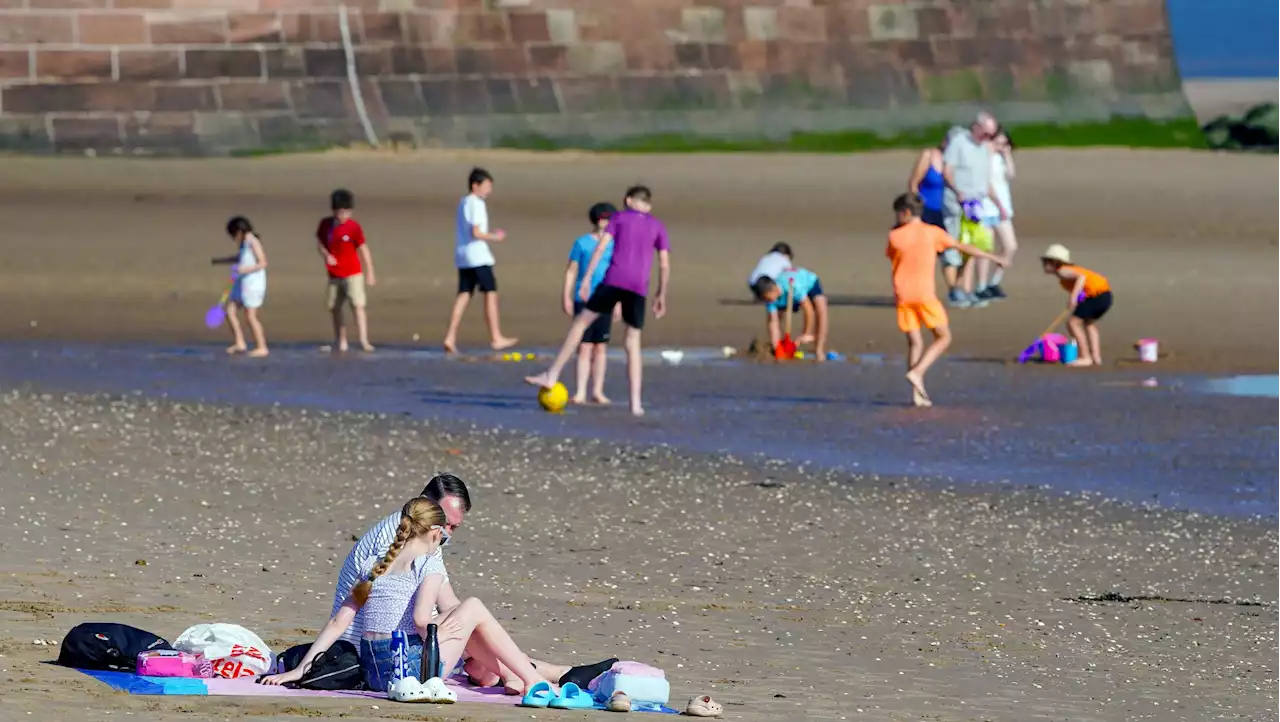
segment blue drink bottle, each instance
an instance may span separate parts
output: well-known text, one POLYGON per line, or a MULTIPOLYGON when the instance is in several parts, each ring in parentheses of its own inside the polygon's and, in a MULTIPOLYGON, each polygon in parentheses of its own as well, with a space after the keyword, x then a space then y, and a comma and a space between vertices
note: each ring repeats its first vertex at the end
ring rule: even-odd
POLYGON ((392 661, 391 670, 392 684, 406 678, 414 676, 409 660, 408 638, 405 633, 397 630, 391 633, 391 653, 392 661))
POLYGON ((421 678, 423 682, 429 679, 442 676, 438 637, 438 626, 434 624, 428 624, 426 630, 427 635, 425 640, 422 657, 421 678))

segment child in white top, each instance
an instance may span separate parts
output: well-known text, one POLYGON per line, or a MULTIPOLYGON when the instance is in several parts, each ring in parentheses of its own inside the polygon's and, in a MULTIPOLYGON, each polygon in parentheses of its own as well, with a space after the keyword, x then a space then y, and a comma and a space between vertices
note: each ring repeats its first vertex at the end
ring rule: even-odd
POLYGON ((766 277, 772 280, 776 280, 779 274, 792 268, 794 259, 791 247, 786 242, 779 242, 773 246, 767 254, 761 258, 748 278, 748 285, 754 293, 757 281, 762 277, 766 277))
POLYGON ((501 228, 490 232, 486 201, 493 188, 493 177, 482 168, 474 168, 468 177, 469 193, 461 199, 457 209, 455 231, 455 263, 458 270, 458 290, 443 343, 446 352, 453 353, 457 351, 457 333, 472 296, 478 289, 484 297, 484 310, 490 336, 490 345, 493 350, 502 350, 515 346, 519 340, 502 335, 500 325, 497 283, 494 268, 496 262, 488 242, 505 242, 506 234, 501 228))
POLYGON ((236 255, 211 259, 213 264, 235 264, 236 268, 231 292, 228 296, 226 318, 233 335, 233 345, 227 348, 227 354, 245 353, 247 348, 238 317, 238 310, 243 308, 255 342, 255 349, 247 353, 251 357, 265 357, 269 353, 263 327, 258 317, 258 310, 265 302, 267 258, 261 241, 255 234, 249 220, 242 216, 236 216, 229 221, 226 227, 227 234, 240 246, 236 255))
MULTIPOLYGON (((421 496, 404 505, 396 537, 385 556, 372 567, 367 579, 358 583, 335 615, 327 623, 298 666, 288 672, 261 678, 262 684, 281 685, 302 679, 315 658, 338 640, 360 610, 363 614, 364 630, 361 647, 361 662, 367 686, 376 691, 385 691, 392 677, 390 656, 369 654, 398 630, 424 639, 427 624, 437 623, 442 669, 453 671, 474 634, 480 643, 473 646, 474 657, 485 667, 519 678, 504 680, 510 687, 527 689, 544 679, 480 600, 470 597, 432 619, 438 597, 447 579, 443 564, 436 552, 447 537, 445 512, 435 503, 421 496)), ((412 666, 420 667, 421 638, 410 643, 412 666)), ((442 686, 443 682, 436 678, 422 682, 442 686)))

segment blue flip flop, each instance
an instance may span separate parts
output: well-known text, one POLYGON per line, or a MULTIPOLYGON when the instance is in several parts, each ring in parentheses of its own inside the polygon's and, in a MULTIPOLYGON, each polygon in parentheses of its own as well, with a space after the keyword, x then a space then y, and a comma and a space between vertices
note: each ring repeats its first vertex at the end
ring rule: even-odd
POLYGON ((537 683, 530 688, 522 698, 520 706, 527 707, 543 708, 548 707, 553 700, 557 699, 552 690, 550 683, 544 680, 537 683))
POLYGON ((556 709, 590 709, 595 707, 595 701, 591 693, 583 690, 576 684, 571 681, 561 686, 560 694, 549 702, 548 707, 556 709))

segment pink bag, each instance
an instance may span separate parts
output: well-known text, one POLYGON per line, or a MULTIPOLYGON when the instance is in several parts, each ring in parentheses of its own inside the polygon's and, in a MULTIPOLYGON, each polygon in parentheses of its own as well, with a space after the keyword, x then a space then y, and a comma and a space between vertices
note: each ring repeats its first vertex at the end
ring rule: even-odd
POLYGON ((136 670, 138 675, 157 677, 173 677, 212 678, 212 670, 210 662, 199 654, 173 650, 149 650, 138 654, 136 670))

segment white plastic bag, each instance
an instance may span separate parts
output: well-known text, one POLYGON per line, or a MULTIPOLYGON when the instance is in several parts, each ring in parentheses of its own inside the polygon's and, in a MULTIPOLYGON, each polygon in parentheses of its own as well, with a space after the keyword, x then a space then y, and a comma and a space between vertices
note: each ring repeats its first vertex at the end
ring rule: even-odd
POLYGON ((214 677, 235 678, 267 674, 273 667, 273 655, 268 646, 254 633, 238 625, 223 623, 193 625, 181 634, 173 644, 174 649, 200 654, 210 661, 214 677))

